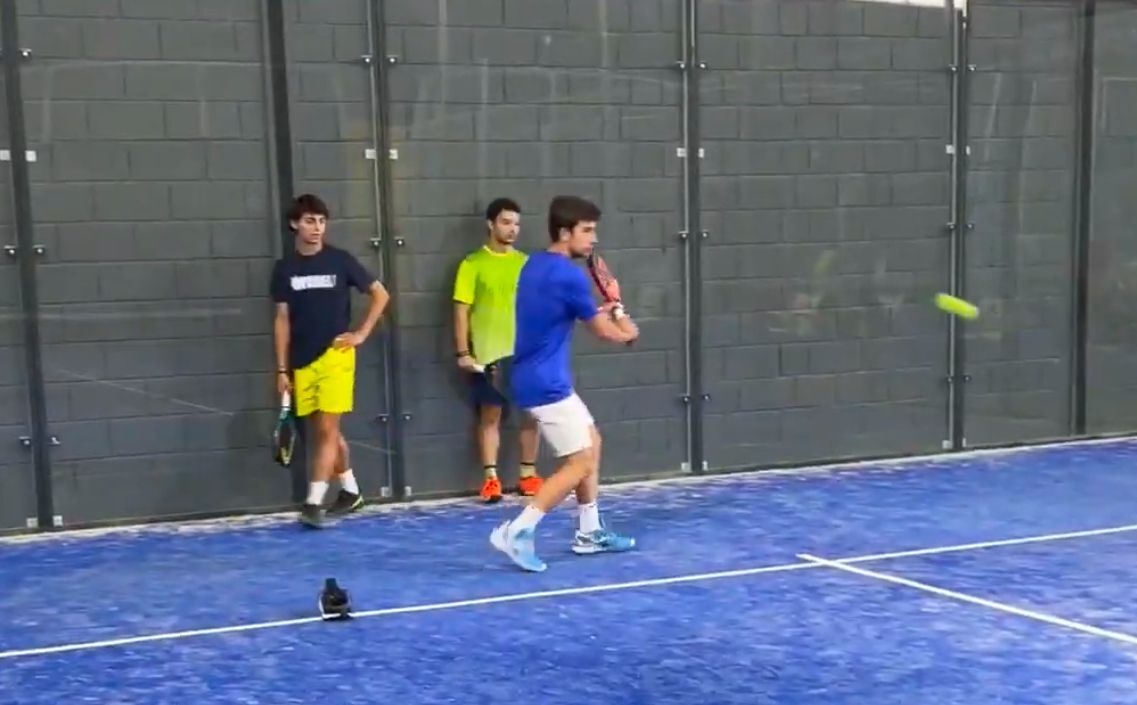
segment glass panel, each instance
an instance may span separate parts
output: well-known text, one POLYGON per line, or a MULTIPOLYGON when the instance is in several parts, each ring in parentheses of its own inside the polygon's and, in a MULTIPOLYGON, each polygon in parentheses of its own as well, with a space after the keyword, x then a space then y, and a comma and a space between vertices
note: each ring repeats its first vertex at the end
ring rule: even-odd
POLYGON ((973 229, 967 233, 966 293, 983 311, 980 320, 964 325, 966 372, 972 379, 966 386, 965 435, 970 446, 1059 437, 1069 433, 1071 324, 1070 317, 1076 126, 1077 3, 1049 4, 1001 0, 972 3, 971 62, 977 67, 972 77, 970 113, 970 170, 967 196, 973 229))
POLYGON ((37 154, 31 169, 35 237, 46 250, 38 265, 50 429, 61 444, 52 450, 56 508, 66 523, 223 511, 287 503, 289 483, 272 469, 267 443, 273 420, 268 280, 278 236, 271 223, 259 1, 195 4, 191 20, 170 18, 169 3, 130 2, 102 4, 98 18, 89 17, 85 4, 20 4, 21 42, 34 53, 23 74, 30 148, 37 154))
POLYGON ((703 0, 700 43, 709 71, 703 74, 701 131, 706 150, 701 198, 708 238, 704 243, 705 375, 711 396, 706 424, 708 462, 715 469, 833 458, 936 450, 947 436, 947 323, 930 304, 934 293, 947 287, 950 163, 943 147, 950 142, 950 17, 944 8, 873 2, 751 2, 744 0, 703 0))
MULTIPOLYGON (((412 421, 407 425, 409 481, 416 495, 476 489, 482 477, 473 449, 470 389, 455 367, 451 296, 458 262, 486 241, 485 207, 495 196, 518 200, 523 211, 519 247, 529 251, 543 249, 548 241, 544 225, 549 198, 559 193, 591 197, 605 210, 599 236, 629 307, 644 335, 633 349, 594 344, 584 330, 577 330, 576 383, 604 434, 604 477, 627 477, 678 472, 684 459, 682 249, 679 241, 681 188, 679 83, 675 70, 680 10, 678 0, 649 0, 544 4, 507 3, 488 13, 486 3, 436 3, 419 0, 390 0, 386 5, 389 51, 400 56, 390 75, 391 128, 398 159, 393 165, 397 231, 407 244, 398 250, 399 295, 403 314, 403 371, 412 421)), ((508 486, 515 484, 516 448, 512 429, 503 437, 502 481, 508 486)))
MULTIPOLYGON (((4 248, 0 253, 0 530, 26 528, 28 520, 36 517, 36 497, 31 449, 21 442, 21 438, 30 437, 31 431, 23 331, 24 317, 20 287, 19 263, 14 255, 4 248)), ((15 247, 16 239, 13 217, 10 161, 0 168, 0 248, 15 247)), ((5 145, 9 144, 6 102, 0 108, 0 134, 5 145)), ((0 74, 0 92, 4 86, 4 79, 0 74)))
POLYGON ((1097 3, 1094 91, 1095 95, 1091 251, 1090 258, 1087 369, 1087 423, 1089 432, 1131 431, 1137 426, 1137 332, 1132 301, 1137 285, 1137 238, 1133 229, 1137 219, 1137 198, 1133 198, 1137 184, 1137 40, 1137 8, 1131 2, 1109 1, 1097 3))
MULTIPOLYGON (((375 159, 369 159, 367 151, 373 144, 372 88, 369 81, 369 68, 361 57, 371 54, 367 0, 287 0, 284 4, 287 30, 295 181, 297 193, 312 192, 324 199, 332 212, 327 241, 353 253, 370 272, 385 281, 378 241, 375 159)), ((389 348, 383 323, 371 339, 357 351, 354 411, 343 419, 342 429, 350 449, 352 466, 365 496, 376 497, 390 487, 391 462, 387 396, 385 367, 389 348)), ((351 305, 355 321, 365 314, 368 298, 356 294, 351 305)))

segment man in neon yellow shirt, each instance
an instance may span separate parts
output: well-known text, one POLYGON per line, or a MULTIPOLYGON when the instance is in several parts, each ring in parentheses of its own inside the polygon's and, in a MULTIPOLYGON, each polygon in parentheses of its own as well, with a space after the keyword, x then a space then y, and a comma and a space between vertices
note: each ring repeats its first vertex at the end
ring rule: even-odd
MULTIPOLYGON (((515 331, 515 301, 518 278, 527 256, 514 248, 520 227, 520 206, 508 198, 499 198, 490 203, 486 212, 488 234, 485 245, 467 256, 459 266, 454 286, 456 355, 458 367, 470 375, 473 401, 478 415, 478 442, 484 476, 480 497, 489 504, 502 499, 502 486, 497 474, 497 460, 500 443, 500 423, 508 402, 481 370, 494 363, 500 363, 512 357, 515 331)), ((534 419, 526 414, 522 416, 519 436, 521 466, 517 492, 524 496, 534 496, 543 484, 536 470, 538 443, 537 426, 534 419)))

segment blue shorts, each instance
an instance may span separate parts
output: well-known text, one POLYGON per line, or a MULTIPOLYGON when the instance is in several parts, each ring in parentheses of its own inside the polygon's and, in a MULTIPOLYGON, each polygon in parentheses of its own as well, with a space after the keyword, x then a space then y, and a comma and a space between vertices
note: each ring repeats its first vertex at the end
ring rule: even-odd
POLYGON ((487 406, 504 408, 509 406, 509 400, 500 390, 507 389, 507 379, 509 358, 505 358, 495 362, 485 373, 471 373, 471 401, 475 407, 487 406), (491 381, 490 375, 494 375, 495 381, 491 381))

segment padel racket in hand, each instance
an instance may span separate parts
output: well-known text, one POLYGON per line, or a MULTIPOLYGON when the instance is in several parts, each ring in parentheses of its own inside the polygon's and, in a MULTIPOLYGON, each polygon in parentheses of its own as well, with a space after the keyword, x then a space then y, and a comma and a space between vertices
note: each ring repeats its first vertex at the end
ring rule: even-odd
POLYGON ((297 428, 291 405, 291 395, 287 391, 282 394, 280 408, 277 421, 273 433, 273 458, 275 462, 284 467, 289 467, 291 463, 297 434, 297 428))
POLYGON ((594 282, 601 296, 609 303, 621 303, 621 298, 619 284, 602 257, 594 251, 587 257, 587 267, 594 282))
MULTIPOLYGON (((593 251, 586 260, 588 270, 601 296, 607 303, 616 305, 615 312, 616 317, 624 316, 619 284, 617 280, 608 267, 605 261, 600 255, 593 251)), ((626 345, 631 346, 634 341, 628 341, 626 345)))

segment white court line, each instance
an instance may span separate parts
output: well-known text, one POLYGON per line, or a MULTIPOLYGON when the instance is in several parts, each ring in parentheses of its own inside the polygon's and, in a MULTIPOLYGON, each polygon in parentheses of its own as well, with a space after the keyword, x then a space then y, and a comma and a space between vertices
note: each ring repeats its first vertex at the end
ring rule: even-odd
MULTIPOLYGON (((819 568, 824 566, 815 561, 635 581, 494 596, 457 601, 371 610, 354 613, 355 619, 444 610, 505 603, 552 597, 581 595, 757 575, 819 568)), ((194 637, 235 633, 308 624, 322 621, 318 616, 293 619, 191 630, 7 651, 0 652, 0 660, 21 657, 45 655, 194 637)), ((1124 526, 946 546, 850 557, 827 562, 841 565, 906 557, 933 555, 1000 547, 1065 540, 1137 531, 1137 524, 1124 526)))
MULTIPOLYGON (((355 619, 444 610, 466 607, 498 604, 551 597, 579 595, 694 582, 771 573, 818 568, 805 562, 788 564, 618 583, 530 592, 446 602, 362 611, 353 613, 355 619)), ((0 659, 51 654, 200 636, 224 634, 321 622, 320 616, 295 619, 167 633, 0 652, 0 659)))
POLYGON ((834 560, 841 563, 857 563, 929 555, 935 555, 999 547, 1013 546, 1116 534, 1137 531, 1137 524, 1131 524, 1116 527, 1051 534, 948 546, 909 550, 889 553, 882 553, 834 560))
POLYGON ((909 579, 852 566, 846 562, 826 560, 807 554, 798 554, 799 558, 821 567, 825 567, 858 575, 864 577, 908 587, 943 597, 977 605, 1018 616, 1137 646, 1137 637, 1109 630, 1047 614, 946 589, 909 579))

